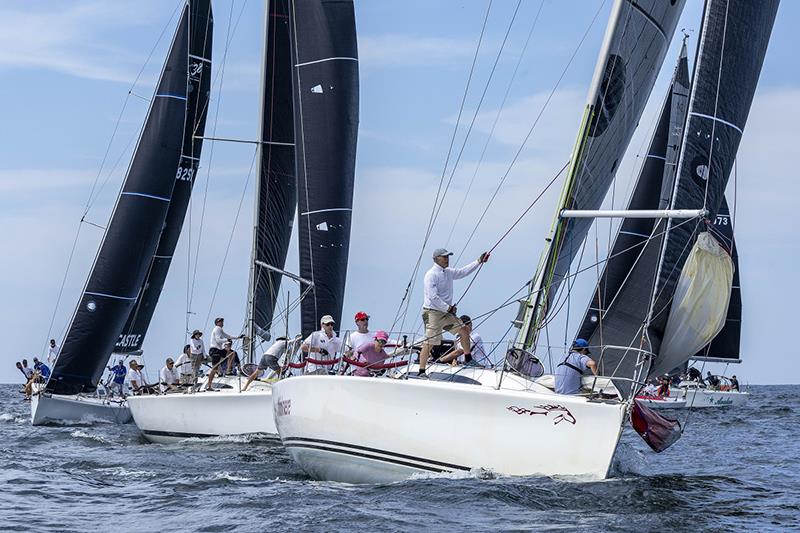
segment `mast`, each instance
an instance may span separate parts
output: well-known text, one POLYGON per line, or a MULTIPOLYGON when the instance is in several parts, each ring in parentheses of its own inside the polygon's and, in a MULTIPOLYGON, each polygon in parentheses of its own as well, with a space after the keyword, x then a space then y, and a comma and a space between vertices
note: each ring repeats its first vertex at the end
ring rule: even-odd
POLYGON ((183 11, 124 181, 109 223, 46 388, 48 393, 69 394, 94 391, 117 339, 138 298, 158 243, 168 210, 182 151, 186 115, 188 54, 188 5, 183 11))
POLYGON ((578 136, 572 155, 569 170, 545 247, 527 298, 523 303, 523 319, 516 343, 527 349, 535 346, 540 327, 544 324, 552 302, 591 226, 591 218, 563 218, 558 215, 565 210, 595 210, 600 207, 614 177, 618 165, 636 128, 662 63, 684 5, 682 0, 676 2, 617 0, 612 10, 578 136))
POLYGON ((297 201, 294 97, 292 76, 291 33, 288 0, 270 0, 265 3, 265 12, 260 111, 261 121, 259 134, 256 189, 254 203, 253 245, 251 257, 247 320, 249 343, 248 350, 251 358, 258 339, 269 340, 291 235, 297 201))
POLYGON ((302 330, 304 336, 317 329, 320 316, 330 314, 339 324, 343 306, 350 238, 358 122, 359 88, 358 55, 353 1, 291 0, 293 79, 295 95, 295 137, 297 141, 297 168, 300 276, 314 283, 309 295, 301 302, 302 330))
POLYGON ((181 159, 174 178, 175 182, 163 230, 149 269, 138 298, 114 348, 115 353, 129 353, 141 350, 147 332, 168 274, 174 253, 177 246, 189 206, 192 191, 199 166, 209 102, 211 85, 211 65, 213 22, 210 0, 188 0, 189 12, 189 43, 188 76, 189 82, 186 118, 181 159))

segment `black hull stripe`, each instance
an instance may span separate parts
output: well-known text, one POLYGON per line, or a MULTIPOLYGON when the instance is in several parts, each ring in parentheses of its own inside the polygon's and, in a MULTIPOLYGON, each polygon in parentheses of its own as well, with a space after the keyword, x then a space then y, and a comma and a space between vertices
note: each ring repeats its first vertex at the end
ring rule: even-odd
POLYGON ((165 431, 153 430, 141 430, 144 435, 158 436, 180 438, 204 438, 217 437, 221 435, 213 434, 190 433, 178 432, 165 431))
POLYGON ((438 472, 453 470, 468 471, 472 468, 461 465, 448 463, 369 447, 321 439, 303 438, 287 438, 282 440, 285 447, 302 447, 322 450, 379 460, 431 471, 438 472), (426 465, 409 462, 427 463, 426 465))

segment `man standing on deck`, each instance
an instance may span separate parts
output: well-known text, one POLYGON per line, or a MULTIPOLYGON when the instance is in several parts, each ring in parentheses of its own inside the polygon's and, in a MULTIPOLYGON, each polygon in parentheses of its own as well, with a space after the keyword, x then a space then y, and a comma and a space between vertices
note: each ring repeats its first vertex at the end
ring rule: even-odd
MULTIPOLYGON (((336 353, 340 351, 341 347, 341 341, 336 334, 333 328, 335 324, 334 320, 331 315, 324 315, 320 320, 321 330, 312 332, 303 342, 300 348, 302 352, 315 359, 320 360, 330 360, 334 358, 336 353)), ((327 374, 330 367, 308 363, 305 370, 305 374, 327 374)))
POLYGON ((217 373, 217 369, 223 358, 227 353, 224 345, 227 340, 240 339, 244 338, 244 335, 233 337, 226 333, 223 328, 224 324, 224 317, 215 318, 215 326, 212 331, 210 344, 209 355, 211 358, 212 367, 209 373, 207 385, 207 390, 212 390, 212 383, 217 373))
POLYGON ((120 359, 115 367, 109 367, 109 370, 112 372, 113 376, 110 389, 112 396, 116 395, 124 398, 125 394, 123 388, 127 372, 122 359, 120 359))
POLYGON ((461 268, 449 268, 449 260, 452 253, 443 248, 438 248, 433 253, 434 264, 426 273, 424 279, 424 299, 422 316, 425 327, 425 334, 420 355, 419 370, 418 377, 427 379, 426 368, 432 346, 440 346, 443 331, 457 330, 465 358, 471 357, 471 345, 468 332, 463 328, 463 324, 456 315, 457 308, 453 303, 453 280, 464 278, 479 268, 482 263, 486 263, 490 256, 489 252, 483 252, 477 260, 461 268))
POLYGON ((59 347, 56 343, 55 339, 50 339, 48 349, 47 360, 48 364, 52 367, 56 359, 58 353, 59 347))
POLYGON ((576 394, 580 391, 581 385, 581 377, 587 368, 592 370, 593 374, 597 375, 597 365, 595 361, 589 357, 590 353, 587 340, 582 339, 576 339, 569 353, 563 362, 556 367, 555 373, 555 392, 558 394, 576 394))

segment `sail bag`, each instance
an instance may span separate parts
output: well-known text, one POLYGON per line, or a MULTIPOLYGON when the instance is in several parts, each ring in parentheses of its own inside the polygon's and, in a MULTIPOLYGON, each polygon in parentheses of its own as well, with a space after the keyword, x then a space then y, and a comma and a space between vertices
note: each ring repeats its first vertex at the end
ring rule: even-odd
POLYGON ((630 415, 631 424, 634 429, 650 447, 654 451, 658 453, 664 451, 677 441, 682 434, 680 423, 674 419, 667 418, 661 415, 637 401, 634 401, 632 407, 630 415))

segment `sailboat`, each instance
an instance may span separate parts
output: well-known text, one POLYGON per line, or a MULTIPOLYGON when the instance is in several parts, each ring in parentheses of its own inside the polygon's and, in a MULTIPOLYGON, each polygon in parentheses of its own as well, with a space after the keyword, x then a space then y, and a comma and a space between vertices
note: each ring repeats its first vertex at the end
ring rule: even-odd
POLYGON ((114 353, 121 354, 140 349, 177 240, 199 157, 201 144, 191 139, 204 127, 210 80, 208 67, 211 29, 210 7, 208 1, 189 0, 185 4, 119 196, 82 294, 57 357, 50 378, 34 397, 31 404, 33 425, 89 419, 125 423, 132 420, 124 399, 103 396, 97 386, 109 359, 114 353))
POLYGON ((681 140, 670 147, 677 172, 658 167, 672 179, 656 189, 668 193, 665 209, 599 210, 651 91, 683 7, 683 2, 638 2, 619 0, 614 4, 570 168, 543 256, 523 306, 515 348, 529 354, 558 304, 558 287, 568 288, 569 268, 581 249, 593 219, 609 215, 651 221, 614 301, 600 307, 591 343, 599 350, 600 375, 583 377, 586 394, 562 395, 552 390, 553 376, 528 375, 510 370, 428 365, 429 380, 394 378, 303 376, 280 381, 273 386, 273 406, 278 433, 292 458, 313 478, 357 483, 396 481, 419 473, 464 471, 480 468, 506 475, 571 475, 594 479, 607 477, 627 417, 655 451, 663 450, 680 437, 680 430, 631 399, 648 376, 660 374, 685 362, 717 334, 724 320, 731 284, 730 256, 705 232, 697 231, 718 211, 761 67, 778 1, 753 3, 742 0, 708 0, 693 84, 686 105, 686 127, 674 132, 681 140), (707 294, 692 283, 693 277, 722 299, 722 309, 703 307, 707 294), (713 328, 703 329, 714 316, 719 317, 713 328))
MULTIPOLYGON (((247 317, 245 352, 254 355, 261 344, 269 341, 280 316, 276 306, 282 277, 299 282, 303 289, 300 303, 304 336, 317 328, 320 313, 332 315, 338 324, 342 309, 348 259, 358 119, 358 56, 353 2, 274 0, 266 2, 262 73, 261 124, 258 142, 258 163, 247 317), (296 208, 299 216, 300 275, 284 270, 296 208)), ((168 442, 193 437, 277 433, 272 415, 272 384, 256 381, 245 391, 243 378, 226 376, 215 381, 214 391, 130 397, 128 401, 135 423, 149 441, 168 442)))

